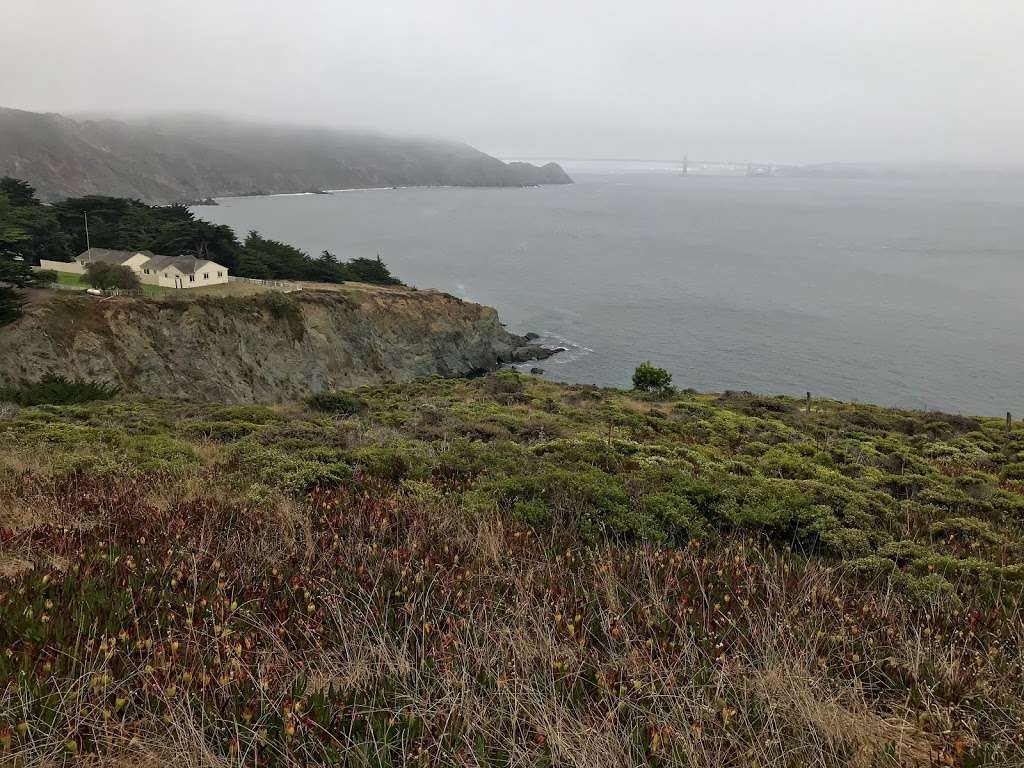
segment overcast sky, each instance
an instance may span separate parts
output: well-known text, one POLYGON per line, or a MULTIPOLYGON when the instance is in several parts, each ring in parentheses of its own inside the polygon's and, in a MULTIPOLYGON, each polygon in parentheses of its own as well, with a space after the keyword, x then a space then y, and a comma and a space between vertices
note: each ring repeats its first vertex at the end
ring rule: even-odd
POLYGON ((198 110, 265 119, 432 135, 464 141, 501 156, 690 158, 775 162, 866 161, 1024 164, 1024 4, 1018 0, 406 0, 201 0, 0 0, 0 105, 40 111, 156 112, 198 110))

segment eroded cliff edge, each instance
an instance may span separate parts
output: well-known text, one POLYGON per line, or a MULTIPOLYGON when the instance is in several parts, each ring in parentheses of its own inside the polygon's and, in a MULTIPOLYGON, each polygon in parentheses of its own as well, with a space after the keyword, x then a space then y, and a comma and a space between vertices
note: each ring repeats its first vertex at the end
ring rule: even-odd
POLYGON ((349 287, 340 290, 267 293, 245 297, 145 298, 98 299, 81 295, 37 294, 22 320, 0 329, 0 384, 31 382, 49 373, 115 384, 130 392, 228 402, 271 402, 299 398, 318 391, 391 381, 405 381, 430 375, 459 376, 495 368, 530 349, 528 341, 503 329, 495 310, 434 291, 349 287))

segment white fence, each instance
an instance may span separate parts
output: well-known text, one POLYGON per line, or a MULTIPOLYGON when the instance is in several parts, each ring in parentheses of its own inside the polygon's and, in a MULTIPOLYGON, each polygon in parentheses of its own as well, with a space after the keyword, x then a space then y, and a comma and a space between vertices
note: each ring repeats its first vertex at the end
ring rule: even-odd
POLYGON ((229 276, 229 281, 239 281, 268 287, 279 288, 285 293, 301 291, 302 287, 297 283, 289 281, 257 279, 237 276, 229 276))

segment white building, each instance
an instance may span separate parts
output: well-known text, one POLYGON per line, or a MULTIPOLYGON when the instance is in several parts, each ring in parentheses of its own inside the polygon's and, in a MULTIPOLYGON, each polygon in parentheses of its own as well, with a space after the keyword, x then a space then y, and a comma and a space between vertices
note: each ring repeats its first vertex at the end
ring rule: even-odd
POLYGON ((171 288, 191 288, 228 283, 229 277, 227 268, 212 261, 188 256, 171 257, 154 254, 148 251, 120 251, 97 248, 92 248, 80 254, 73 262, 40 261, 40 269, 83 275, 88 264, 101 262, 130 268, 138 275, 142 283, 171 288))

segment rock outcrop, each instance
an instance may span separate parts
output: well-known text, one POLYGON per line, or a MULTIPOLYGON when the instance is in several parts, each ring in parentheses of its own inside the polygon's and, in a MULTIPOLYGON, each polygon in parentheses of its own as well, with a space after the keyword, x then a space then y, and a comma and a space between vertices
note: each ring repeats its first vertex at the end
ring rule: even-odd
POLYGON ((246 297, 208 297, 159 299, 117 298, 104 300, 80 295, 37 294, 21 320, 0 329, 0 385, 35 381, 49 373, 115 384, 130 392, 228 402, 269 402, 300 398, 316 391, 434 376, 459 376, 491 370, 522 355, 528 341, 503 329, 495 310, 437 292, 350 286, 337 290, 304 291, 296 294, 267 293, 246 297))

